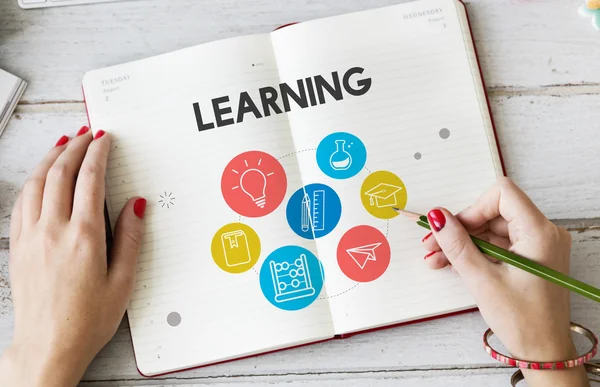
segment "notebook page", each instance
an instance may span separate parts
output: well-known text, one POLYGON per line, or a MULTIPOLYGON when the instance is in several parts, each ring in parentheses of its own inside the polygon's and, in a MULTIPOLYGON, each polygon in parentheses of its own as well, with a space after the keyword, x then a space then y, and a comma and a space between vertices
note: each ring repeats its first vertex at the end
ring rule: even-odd
POLYGON ((5 110, 10 103, 14 95, 21 79, 1 69, 0 70, 0 116, 5 116, 5 110))
MULTIPOLYGON (((370 89, 361 96, 346 96, 338 102, 326 94, 326 102, 308 109, 294 109, 289 115, 296 148, 308 150, 297 158, 305 181, 327 184, 337 192, 342 202, 341 218, 336 228, 329 234, 317 240, 319 256, 324 265, 327 291, 337 334, 341 334, 471 308, 475 303, 456 274, 449 270, 431 271, 423 263, 424 252, 419 243, 426 232, 404 218, 378 219, 366 211, 370 201, 364 206, 361 197, 369 187, 360 187, 371 173, 382 170, 388 171, 401 178, 407 193, 406 209, 423 213, 434 206, 445 206, 455 213, 472 203, 501 173, 495 149, 490 148, 490 119, 480 105, 485 104, 474 77, 457 8, 462 6, 452 0, 429 0, 299 24, 272 33, 273 41, 282 81, 321 75, 332 82, 332 71, 338 71, 340 79, 347 70, 358 66, 365 71, 352 75, 350 85, 359 90, 359 80, 372 79, 370 89), (390 264, 382 275, 371 282, 357 282, 343 274, 337 258, 338 244, 345 233, 357 225, 368 225, 380 231, 389 242, 391 253, 390 264), (328 177, 317 166, 314 150, 325 136, 333 132, 348 132, 361 139, 367 150, 366 165, 356 176, 341 180, 328 177)), ((359 234, 356 247, 348 240, 341 252, 342 262, 351 265, 346 249, 367 245, 359 234)), ((379 264, 375 261, 366 261, 366 265, 379 264)))
POLYGON ((495 168, 498 172, 499 176, 504 174, 502 163, 498 150, 498 146, 487 101, 487 98, 482 80, 483 78, 480 70, 479 65, 469 24, 466 7, 463 2, 457 5, 457 10, 466 50, 471 69, 471 73, 476 92, 478 96, 479 106, 485 128, 488 138, 488 144, 495 168))
POLYGON ((9 120, 17 104, 27 85, 27 83, 19 78, 1 69, 0 70, 0 135, 1 135, 9 120))
MULTIPOLYGON (((95 130, 102 128, 110 132, 113 139, 106 178, 108 207, 113 226, 124 203, 133 196, 140 195, 148 200, 145 218, 145 228, 135 287, 128 314, 138 369, 145 375, 153 375, 333 337, 333 327, 325 293, 309 307, 294 313, 276 308, 267 301, 261 292, 258 273, 267 254, 283 245, 301 245, 316 254, 315 243, 297 237, 285 223, 285 204, 295 188, 301 186, 299 170, 295 159, 284 155, 293 153, 293 143, 285 114, 274 115, 258 120, 250 114, 241 123, 200 131, 192 104, 197 101, 202 111, 203 123, 215 122, 210 100, 222 96, 231 96, 231 106, 236 106, 241 91, 248 91, 252 97, 258 88, 279 83, 269 35, 261 35, 220 41, 136 62, 90 72, 84 77, 84 88, 91 124, 95 130), (261 150, 279 159, 287 175, 288 188, 282 203, 273 213, 261 218, 241 217, 227 206, 221 192, 221 176, 227 164, 234 156, 249 150, 261 150), (211 256, 212 238, 223 225, 241 222, 254 229, 260 239, 261 255, 253 269, 239 274, 228 273, 218 268, 211 256)), ((253 243, 244 236, 229 247, 253 243)))

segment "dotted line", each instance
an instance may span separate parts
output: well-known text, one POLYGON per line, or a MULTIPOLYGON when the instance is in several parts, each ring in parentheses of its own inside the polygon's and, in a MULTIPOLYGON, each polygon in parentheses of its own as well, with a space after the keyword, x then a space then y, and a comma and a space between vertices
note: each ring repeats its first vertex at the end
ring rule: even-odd
MULTIPOLYGON (((318 300, 329 299, 337 297, 342 295, 352 290, 357 287, 361 283, 357 282, 351 287, 346 290, 336 294, 326 297, 319 297, 318 300)), ((297 154, 312 151, 316 151, 316 148, 309 148, 298 151, 292 152, 284 155, 276 159, 279 160, 297 154)), ((386 223, 386 239, 388 234, 389 226, 389 219, 386 223)), ((252 266, 252 269, 256 275, 260 275, 256 268, 252 266)), ((241 215, 238 215, 238 223, 241 223, 241 215)), ((372 172, 365 166, 364 169, 368 171, 369 175, 372 172)))
POLYGON ((311 151, 316 151, 316 148, 308 148, 310 149, 306 149, 293 152, 289 153, 278 158, 277 160, 280 160, 286 157, 300 153, 311 151))
POLYGON ((386 227, 385 238, 388 239, 389 225, 389 218, 386 222, 386 227))
POLYGON ((318 300, 326 299, 330 299, 336 297, 337 297, 346 293, 353 289, 359 285, 359 283, 358 282, 353 285, 353 286, 346 290, 342 292, 326 297, 319 297, 318 300))

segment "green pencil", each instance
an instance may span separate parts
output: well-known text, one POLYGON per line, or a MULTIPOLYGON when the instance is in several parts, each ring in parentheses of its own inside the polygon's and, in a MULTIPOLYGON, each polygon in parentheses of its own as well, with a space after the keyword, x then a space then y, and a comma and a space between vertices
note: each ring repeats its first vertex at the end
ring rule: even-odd
MULTIPOLYGON (((600 302, 600 289, 582 282, 527 258, 518 255, 492 244, 477 237, 471 236, 471 239, 481 252, 513 266, 514 266, 572 291, 597 302, 600 302)), ((405 215, 416 222, 419 226, 431 230, 427 217, 423 215, 395 208, 393 209, 398 212, 405 215)))

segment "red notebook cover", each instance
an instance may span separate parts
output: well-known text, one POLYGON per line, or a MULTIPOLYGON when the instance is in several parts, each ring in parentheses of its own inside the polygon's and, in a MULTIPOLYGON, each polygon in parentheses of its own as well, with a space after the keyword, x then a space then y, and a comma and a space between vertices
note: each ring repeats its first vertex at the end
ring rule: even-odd
MULTIPOLYGON (((138 373, 142 376, 152 378, 205 367, 254 357, 287 350, 293 349, 337 339, 345 339, 357 335, 412 324, 438 319, 471 312, 477 311, 478 307, 465 310, 438 315, 384 326, 346 334, 337 335, 330 339, 321 340, 299 345, 255 354, 227 360, 207 364, 150 376, 144 374, 138 369, 138 373)), ((492 113, 488 95, 485 93, 487 107, 489 113, 503 173, 506 176, 506 170, 499 143, 498 136, 492 113)), ((483 86, 485 91, 486 85, 482 73, 481 65, 479 59, 476 46, 473 38, 472 27, 466 6, 462 0, 457 0, 464 6, 471 37, 483 86)), ((275 30, 281 29, 298 23, 297 21, 279 26, 275 30)), ((112 240, 111 232, 107 232, 107 242, 110 248, 112 240)), ((84 102, 86 106, 86 113, 88 116, 88 124, 91 125, 85 99, 85 92, 83 92, 84 102)), ((107 224, 107 231, 110 231, 110 226, 108 222, 108 216, 106 216, 107 224)), ((135 359, 135 350, 133 350, 134 357, 135 359)))

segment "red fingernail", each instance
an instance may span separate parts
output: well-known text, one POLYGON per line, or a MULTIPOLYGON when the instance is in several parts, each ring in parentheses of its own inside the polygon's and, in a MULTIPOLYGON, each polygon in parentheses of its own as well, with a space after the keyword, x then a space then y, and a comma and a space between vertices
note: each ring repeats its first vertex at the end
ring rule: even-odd
POLYGON ((428 233, 422 240, 422 242, 425 242, 430 236, 431 238, 432 232, 428 233))
POLYGON ((435 254, 437 252, 433 251, 424 256, 424 259, 426 259, 435 254))
POLYGON ((143 219, 146 207, 147 201, 143 198, 138 198, 134 203, 134 209, 133 209, 135 214, 138 218, 143 219))
POLYGON ((69 137, 65 135, 63 135, 57 142, 55 145, 56 147, 64 145, 69 141, 69 137))
POLYGON ((432 209, 427 215, 430 224, 436 232, 438 232, 442 230, 446 223, 446 220, 444 215, 443 212, 438 209, 432 209))
POLYGON ((77 131, 77 136, 79 136, 83 135, 89 131, 89 127, 85 126, 82 126, 78 132, 77 131))
POLYGON ((94 138, 94 140, 96 140, 102 137, 105 133, 103 130, 98 130, 95 135, 94 138))

